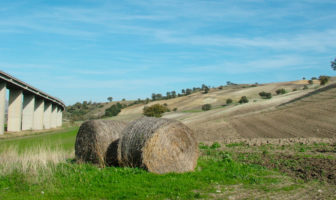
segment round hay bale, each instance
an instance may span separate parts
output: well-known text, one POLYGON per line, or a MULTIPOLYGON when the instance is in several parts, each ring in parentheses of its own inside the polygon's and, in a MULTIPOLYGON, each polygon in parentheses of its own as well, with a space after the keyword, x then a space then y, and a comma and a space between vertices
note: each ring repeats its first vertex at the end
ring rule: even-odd
MULTIPOLYGON (((80 128, 76 137, 75 148, 75 152, 76 160, 80 162, 88 162, 101 165, 99 166, 104 166, 107 162, 106 158, 114 159, 110 157, 112 156, 107 156, 107 151, 110 145, 118 140, 121 136, 122 130, 126 127, 126 123, 117 121, 107 120, 90 120, 92 121, 87 121, 82 124, 80 128)), ((118 153, 114 153, 115 159, 116 159, 118 153)), ((113 155, 113 151, 112 153, 110 149, 110 154, 113 155)))
POLYGON ((122 136, 120 139, 118 147, 118 158, 120 166, 135 167, 143 168, 151 172, 161 174, 171 172, 182 172, 193 171, 197 164, 198 154, 198 145, 191 129, 178 121, 169 119, 144 117, 130 123, 123 131, 122 136))

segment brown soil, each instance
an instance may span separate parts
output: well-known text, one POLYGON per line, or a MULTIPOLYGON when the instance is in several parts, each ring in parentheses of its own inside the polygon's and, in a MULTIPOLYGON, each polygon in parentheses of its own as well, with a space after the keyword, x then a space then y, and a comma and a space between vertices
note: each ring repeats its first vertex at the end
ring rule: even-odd
POLYGON ((330 183, 336 185, 336 160, 324 158, 303 157, 292 155, 279 154, 281 155, 263 156, 262 163, 257 163, 272 169, 275 168, 291 176, 299 178, 308 181, 317 179, 321 181, 325 181, 330 183))

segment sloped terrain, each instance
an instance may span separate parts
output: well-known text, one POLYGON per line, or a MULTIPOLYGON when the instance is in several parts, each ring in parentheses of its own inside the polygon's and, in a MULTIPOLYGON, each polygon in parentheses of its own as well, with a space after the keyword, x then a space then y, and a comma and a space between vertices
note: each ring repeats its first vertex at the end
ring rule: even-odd
MULTIPOLYGON (((146 105, 140 104, 136 105, 123 109, 119 115, 138 114, 142 114, 144 106, 148 106, 159 103, 160 104, 168 104, 168 108, 172 110, 172 109, 177 108, 178 111, 200 111, 202 105, 206 104, 210 104, 214 107, 220 107, 226 104, 226 99, 231 98, 234 102, 238 102, 242 96, 247 96, 251 101, 260 99, 258 94, 263 91, 270 92, 274 94, 277 89, 284 88, 286 91, 291 92, 295 89, 297 89, 296 93, 303 93, 307 92, 302 90, 303 86, 308 84, 307 80, 302 80, 298 81, 265 84, 254 86, 256 85, 236 85, 226 86, 221 89, 215 88, 211 89, 209 93, 205 94, 201 92, 197 92, 190 95, 166 100, 155 101, 150 103, 146 105)), ((308 86, 312 88, 315 87, 319 84, 315 80, 314 85, 308 86)))
POLYGON ((298 100, 295 100, 287 104, 278 106, 277 110, 258 114, 254 114, 230 120, 229 123, 241 137, 246 137, 250 138, 259 137, 284 138, 291 137, 329 137, 331 138, 336 136, 336 84, 332 84, 324 90, 313 92, 304 96, 304 97, 298 100))

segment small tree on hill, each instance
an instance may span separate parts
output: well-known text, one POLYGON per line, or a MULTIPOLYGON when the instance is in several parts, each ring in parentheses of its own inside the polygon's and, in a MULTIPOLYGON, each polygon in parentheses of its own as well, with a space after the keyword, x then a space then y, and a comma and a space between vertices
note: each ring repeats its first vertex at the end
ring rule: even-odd
POLYGON ((247 103, 249 102, 248 98, 246 96, 242 96, 240 100, 239 101, 240 104, 247 103))
POLYGON ((272 98, 272 94, 271 93, 263 92, 265 91, 261 92, 260 91, 259 96, 260 96, 264 99, 271 99, 272 98))
POLYGON ((336 70, 336 57, 335 60, 331 62, 331 66, 333 70, 336 70))
POLYGON ((114 97, 109 97, 106 99, 110 102, 112 102, 113 98, 114 97))
POLYGON ((112 105, 111 107, 105 110, 105 116, 110 117, 115 116, 119 114, 123 106, 119 103, 112 105))
POLYGON ((204 94, 207 94, 209 91, 210 90, 209 87, 205 86, 204 90, 204 94))
POLYGON ((148 107, 146 106, 144 107, 143 112, 144 115, 150 117, 157 117, 157 118, 161 117, 164 112, 168 112, 169 110, 166 106, 159 104, 155 104, 153 105, 148 107))
POLYGON ((204 111, 211 110, 211 104, 206 104, 202 105, 202 110, 204 111))
POLYGON ((328 82, 330 77, 328 76, 321 76, 319 77, 320 83, 320 85, 324 85, 328 82))
POLYGON ((287 91, 283 88, 276 90, 276 94, 278 95, 287 93, 285 92, 287 91))
POLYGON ((233 101, 233 100, 229 98, 229 99, 226 100, 226 104, 228 105, 232 103, 233 101))

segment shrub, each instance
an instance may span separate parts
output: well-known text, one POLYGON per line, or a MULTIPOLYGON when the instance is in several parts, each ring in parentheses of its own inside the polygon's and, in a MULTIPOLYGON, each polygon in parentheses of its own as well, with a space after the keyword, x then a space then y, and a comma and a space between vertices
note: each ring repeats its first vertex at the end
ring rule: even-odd
POLYGON ((240 100, 239 101, 240 104, 246 103, 250 102, 249 101, 246 96, 242 96, 240 100))
POLYGON ((287 91, 283 88, 276 90, 276 94, 279 95, 287 93, 285 92, 287 91))
POLYGON ((272 94, 271 93, 263 92, 265 91, 261 92, 260 91, 259 96, 260 96, 264 99, 271 99, 272 98, 272 94))
POLYGON ((179 108, 174 108, 173 111, 177 111, 178 109, 179 108))
POLYGON ((309 80, 308 82, 311 86, 313 84, 313 80, 309 80))
POLYGON ((320 85, 324 85, 328 82, 330 77, 328 76, 321 76, 319 77, 320 83, 320 85))
POLYGON ((221 147, 221 146, 218 142, 214 142, 210 147, 212 149, 216 149, 221 147))
POLYGON ((105 110, 105 116, 110 117, 118 115, 118 112, 119 114, 122 108, 122 105, 119 103, 116 104, 112 105, 111 107, 105 110))
POLYGON ((204 111, 211 110, 211 104, 206 104, 202 105, 202 110, 204 111))
POLYGON ((292 91, 295 92, 293 91, 297 91, 297 88, 294 88, 292 91))
POLYGON ((304 90, 308 89, 308 86, 306 85, 304 85, 303 90, 304 90))
POLYGON ((229 99, 226 100, 226 104, 230 104, 234 101, 233 100, 229 98, 229 99))
POLYGON ((155 104, 153 105, 148 107, 146 106, 144 107, 143 112, 144 115, 150 117, 161 117, 163 113, 168 111, 168 108, 166 106, 159 104, 155 104))

